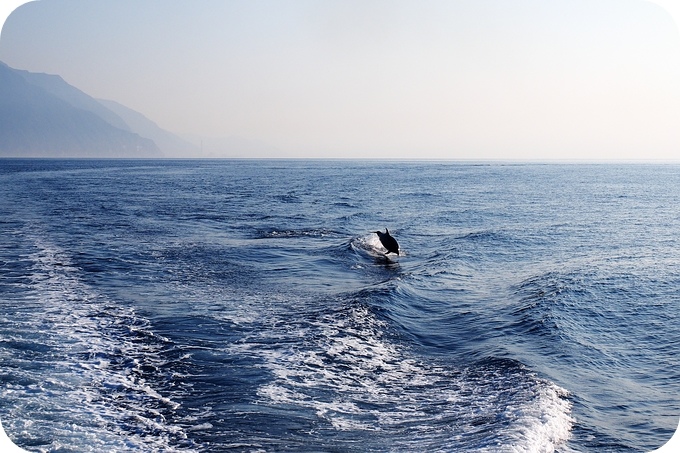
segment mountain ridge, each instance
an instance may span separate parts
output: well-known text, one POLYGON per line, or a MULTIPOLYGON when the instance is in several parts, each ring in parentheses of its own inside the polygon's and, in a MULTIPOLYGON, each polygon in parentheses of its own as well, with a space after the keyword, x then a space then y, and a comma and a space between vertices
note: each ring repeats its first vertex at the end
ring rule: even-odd
POLYGON ((162 155, 154 142, 131 132, 116 128, 92 112, 75 107, 41 87, 28 82, 22 74, 3 64, 0 68, 0 157, 135 157, 139 156, 158 157, 162 155))
POLYGON ((175 157, 195 151, 195 146, 169 132, 162 129, 142 114, 113 101, 97 100, 68 83, 60 76, 15 69, 0 61, 0 157, 65 157, 88 158, 146 158, 175 157))

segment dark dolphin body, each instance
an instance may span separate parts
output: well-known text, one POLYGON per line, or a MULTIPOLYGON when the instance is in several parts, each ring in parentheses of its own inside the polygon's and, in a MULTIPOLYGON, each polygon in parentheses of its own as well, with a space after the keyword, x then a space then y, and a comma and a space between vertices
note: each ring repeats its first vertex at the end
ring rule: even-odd
POLYGON ((379 231, 375 231, 379 238, 383 246, 387 249, 388 253, 394 253, 399 255, 399 246, 397 242, 389 233, 387 227, 385 233, 379 231))

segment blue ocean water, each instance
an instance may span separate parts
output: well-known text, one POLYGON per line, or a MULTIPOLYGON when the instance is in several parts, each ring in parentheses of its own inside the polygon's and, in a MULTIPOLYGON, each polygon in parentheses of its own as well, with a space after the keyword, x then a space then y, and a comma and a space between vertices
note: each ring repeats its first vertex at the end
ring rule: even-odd
POLYGON ((643 452, 662 446, 672 435, 680 417, 680 166, 433 162, 226 160, 211 161, 1 160, 0 169, 0 420, 13 441, 29 451, 456 452, 643 452), (402 254, 385 257, 374 231, 387 227, 399 241, 402 254))

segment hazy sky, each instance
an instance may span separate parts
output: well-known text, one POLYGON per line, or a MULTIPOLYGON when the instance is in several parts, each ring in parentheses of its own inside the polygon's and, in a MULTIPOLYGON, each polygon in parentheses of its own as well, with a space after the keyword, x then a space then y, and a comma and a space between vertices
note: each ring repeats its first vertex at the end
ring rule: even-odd
POLYGON ((138 111, 172 132, 207 137, 241 137, 278 147, 280 155, 301 157, 522 158, 647 158, 680 159, 680 36, 673 18, 661 7, 643 0, 211 0, 41 0, 20 6, 5 22, 0 41, 0 59, 14 68, 58 74, 93 97, 115 100, 138 111))

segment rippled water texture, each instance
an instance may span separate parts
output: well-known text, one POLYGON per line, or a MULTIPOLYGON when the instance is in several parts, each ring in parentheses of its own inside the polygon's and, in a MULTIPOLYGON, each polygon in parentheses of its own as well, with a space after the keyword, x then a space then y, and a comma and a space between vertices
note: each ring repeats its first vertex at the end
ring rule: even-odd
POLYGON ((78 161, 0 160, 0 420, 14 442, 31 451, 112 451, 583 452, 650 451, 670 439, 680 419, 680 277, 678 232, 680 228, 680 167, 673 165, 562 165, 431 162, 289 161, 78 161), (388 227, 401 245, 401 255, 386 256, 374 231, 388 227))

